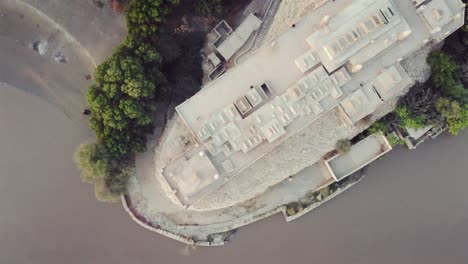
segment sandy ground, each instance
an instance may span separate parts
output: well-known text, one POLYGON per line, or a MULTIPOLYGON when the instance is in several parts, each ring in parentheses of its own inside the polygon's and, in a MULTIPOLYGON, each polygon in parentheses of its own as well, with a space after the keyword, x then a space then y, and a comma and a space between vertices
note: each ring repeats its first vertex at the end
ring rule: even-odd
POLYGON ((88 132, 80 128, 55 109, 38 98, 4 86, 0 86, 0 196, 0 263, 28 264, 139 263, 185 263, 200 264, 222 262, 226 264, 255 263, 315 262, 361 264, 426 263, 460 263, 468 258, 466 247, 468 240, 468 200, 466 166, 468 155, 468 136, 466 132, 458 137, 444 135, 423 145, 415 151, 397 149, 371 166, 368 177, 359 184, 315 212, 286 225, 280 214, 243 228, 228 246, 220 248, 200 248, 189 257, 178 255, 182 245, 172 240, 145 230, 132 222, 119 205, 109 205, 95 202, 90 185, 80 182, 77 172, 70 158, 77 143, 89 138, 88 132))
POLYGON ((94 0, 1 0, 3 1, 22 2, 28 4, 47 16, 62 27, 82 45, 86 48, 94 59, 99 63, 106 59, 113 51, 108 46, 115 47, 120 44, 123 38, 126 34, 125 22, 122 14, 117 14, 110 8, 109 1, 105 0, 99 0, 105 5, 101 8, 97 7, 94 0))
POLYGON ((91 82, 86 76, 92 77, 96 62, 102 61, 114 48, 126 33, 123 24, 122 16, 114 14, 106 7, 99 9, 90 1, 79 1, 67 0, 63 1, 43 0, 38 1, 30 0, 0 0, 0 59, 0 81, 6 83, 40 97, 64 112, 67 116, 75 122, 87 126, 82 114, 85 107, 85 94, 91 82), (47 44, 47 51, 43 54, 33 51, 33 44, 37 41, 47 44), (66 59, 66 63, 60 63, 55 60, 55 54, 62 53, 66 59))

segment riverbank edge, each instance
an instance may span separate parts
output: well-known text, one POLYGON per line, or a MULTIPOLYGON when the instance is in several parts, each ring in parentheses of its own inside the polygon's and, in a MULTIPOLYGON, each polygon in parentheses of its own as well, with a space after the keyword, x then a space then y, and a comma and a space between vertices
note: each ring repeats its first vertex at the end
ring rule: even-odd
MULTIPOLYGON (((285 204, 281 205, 274 209, 265 213, 257 215, 257 216, 246 221, 238 223, 235 221, 243 217, 239 217, 224 223, 227 228, 224 232, 231 232, 236 229, 261 220, 281 212, 285 218, 286 222, 290 222, 299 218, 310 212, 341 194, 365 178, 368 175, 364 172, 357 180, 337 190, 333 193, 322 200, 311 204, 302 210, 302 211, 290 216, 287 213, 287 205, 285 204)), ((230 236, 221 241, 195 240, 163 229, 144 218, 132 205, 132 201, 128 195, 122 195, 121 198, 122 204, 124 209, 137 224, 148 230, 165 236, 188 245, 205 247, 220 246, 226 245, 229 241, 230 236)))

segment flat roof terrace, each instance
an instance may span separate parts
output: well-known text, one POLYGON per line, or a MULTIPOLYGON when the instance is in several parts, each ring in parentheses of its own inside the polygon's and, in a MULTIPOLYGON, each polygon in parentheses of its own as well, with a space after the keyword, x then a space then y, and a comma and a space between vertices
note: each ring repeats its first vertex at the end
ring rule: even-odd
POLYGON ((392 148, 386 137, 380 134, 374 134, 362 140, 352 147, 348 153, 342 155, 338 155, 326 161, 326 165, 337 182, 357 171, 378 158, 389 152, 392 148))
POLYGON ((348 6, 336 4, 333 9, 318 9, 313 15, 309 15, 289 30, 285 32, 272 42, 264 46, 255 53, 247 60, 238 65, 225 74, 206 86, 196 94, 176 108, 180 116, 184 119, 186 123, 194 132, 200 130, 205 122, 209 121, 211 115, 219 110, 233 103, 234 100, 241 97, 251 89, 251 86, 259 86, 266 82, 270 88, 273 97, 283 93, 300 79, 306 75, 296 66, 295 59, 300 57, 311 49, 305 39, 315 31, 314 26, 320 23, 321 18, 327 15, 333 16, 339 13, 348 6))
MULTIPOLYGON (((188 165, 187 153, 164 168, 163 174, 181 201, 187 205, 220 186, 228 179, 283 143, 291 136, 316 120, 321 116, 338 105, 344 95, 340 87, 351 79, 346 69, 342 68, 330 74, 317 62, 305 71, 297 65, 296 60, 312 50, 305 40, 314 29, 308 26, 305 22, 301 22, 268 46, 265 46, 246 61, 204 88, 194 96, 177 107, 177 111, 189 128, 199 143, 190 153, 205 152, 210 156, 211 165, 219 171, 217 178, 210 177, 211 185, 200 184, 197 193, 188 190, 182 180, 172 180, 170 175, 181 174, 175 170, 180 165, 188 165), (225 124, 221 131, 211 134, 218 130, 216 122, 210 122, 221 113, 221 119, 226 118, 229 124, 225 124), (225 145, 226 137, 233 138, 225 145), (210 137, 209 142, 205 141, 210 137)), ((342 8, 335 8, 335 12, 339 13, 342 8)), ((193 179, 198 177, 187 177, 180 175, 180 177, 193 179)), ((321 16, 313 16, 318 20, 321 16)), ((317 21, 308 21, 312 24, 317 21)))
MULTIPOLYGON (((299 171, 294 165, 288 170, 268 172, 268 181, 264 172, 268 162, 286 163, 285 159, 272 161, 286 141, 299 131, 308 126, 334 107, 343 99, 377 76, 381 71, 407 56, 423 45, 430 35, 424 23, 419 16, 415 15, 415 8, 410 1, 400 1, 396 2, 381 0, 376 1, 364 0, 358 3, 367 3, 369 8, 373 9, 383 3, 394 3, 396 7, 395 13, 402 18, 400 24, 409 24, 413 30, 409 37, 382 51, 364 65, 362 70, 353 75, 351 81, 345 68, 340 68, 338 72, 328 73, 321 65, 313 50, 305 40, 309 36, 316 30, 326 30, 321 25, 324 17, 329 16, 331 21, 342 12, 348 12, 355 1, 341 0, 343 1, 330 2, 306 17, 271 43, 265 46, 247 60, 204 88, 198 93, 176 108, 179 114, 190 129, 199 144, 191 152, 196 153, 202 151, 206 152, 212 165, 221 174, 209 185, 201 184, 197 191, 191 191, 193 199, 186 200, 189 204, 224 184, 231 176, 241 174, 227 184, 231 187, 239 185, 246 186, 249 182, 256 183, 257 188, 248 188, 253 193, 266 188, 299 171), (299 105, 303 110, 310 106, 310 113, 292 122, 288 118, 281 120, 287 114, 291 120, 302 114, 295 113, 286 103, 287 108, 282 107, 285 102, 301 96, 301 91, 314 100, 299 105), (313 99, 313 93, 316 87, 322 86, 340 71, 345 77, 343 82, 335 80, 338 84, 331 85, 338 88, 336 93, 329 92, 324 98, 313 99), (207 128, 215 134, 200 134, 220 112, 233 114, 225 117, 228 124, 237 118, 236 125, 223 125, 221 130, 207 128), (254 129, 251 133, 252 137, 245 146, 239 141, 236 152, 232 153, 232 142, 225 144, 226 136, 233 138, 238 134, 248 135, 252 125, 254 129), (269 95, 265 96, 258 88, 267 85, 269 95), (246 167, 255 168, 255 175, 246 171, 239 173, 246 167), (304 63, 298 63, 297 58, 305 58, 304 63), (217 148, 223 144, 230 145, 226 148, 217 148), (312 79, 307 77, 313 73, 317 73, 312 79), (235 115, 242 115, 241 120, 235 115), (256 161, 262 159, 261 163, 256 161)), ((292 160, 296 154, 314 157, 327 150, 316 150, 317 154, 305 153, 290 153, 292 160)), ((223 187, 213 195, 213 199, 230 191, 223 187)), ((163 173, 166 179, 170 172, 165 170, 174 167, 168 164, 163 173)), ((364 48, 372 48, 375 42, 371 42, 364 48)), ((184 190, 173 184, 175 191, 184 190)), ((317 159, 311 158, 310 164, 316 163, 317 159)), ((391 30, 401 30, 397 26, 391 30)))

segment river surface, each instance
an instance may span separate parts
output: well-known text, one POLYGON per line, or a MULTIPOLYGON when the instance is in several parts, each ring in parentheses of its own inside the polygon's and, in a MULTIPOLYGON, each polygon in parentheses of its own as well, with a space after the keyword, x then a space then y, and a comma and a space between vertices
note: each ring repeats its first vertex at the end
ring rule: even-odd
POLYGON ((468 259, 468 134, 464 133, 458 137, 444 135, 423 145, 414 152, 400 148, 374 163, 363 181, 326 205, 298 220, 288 224, 278 215, 242 228, 228 246, 216 248, 199 248, 187 256, 180 255, 182 244, 146 230, 135 224, 119 205, 99 203, 95 200, 91 186, 81 182, 71 158, 76 146, 81 142, 91 138, 91 133, 39 98, 15 89, 0 85, 0 264, 75 264, 96 263, 129 264, 150 263, 167 264, 188 263, 195 264, 220 263, 224 264, 237 263, 327 263, 368 264, 415 263, 466 263, 468 259))

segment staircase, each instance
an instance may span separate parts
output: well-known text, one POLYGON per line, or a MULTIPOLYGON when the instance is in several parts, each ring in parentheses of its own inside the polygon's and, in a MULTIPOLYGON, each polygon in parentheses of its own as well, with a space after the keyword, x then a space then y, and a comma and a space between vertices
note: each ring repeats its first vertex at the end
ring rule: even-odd
POLYGON ((267 12, 266 13, 263 19, 263 21, 252 44, 251 51, 252 52, 260 48, 273 20, 275 15, 278 10, 281 0, 271 0, 271 2, 267 12))

